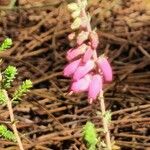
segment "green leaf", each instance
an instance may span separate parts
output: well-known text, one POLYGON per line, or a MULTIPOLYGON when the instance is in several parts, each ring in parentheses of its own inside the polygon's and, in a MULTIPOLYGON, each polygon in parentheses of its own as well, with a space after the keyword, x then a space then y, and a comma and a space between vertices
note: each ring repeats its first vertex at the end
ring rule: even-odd
POLYGON ((23 82, 21 86, 19 86, 18 90, 16 90, 13 96, 13 97, 12 101, 19 100, 21 97, 22 96, 28 92, 31 87, 32 89, 32 82, 29 80, 27 80, 23 82))
POLYGON ((104 115, 104 117, 106 120, 108 124, 110 124, 112 115, 111 112, 112 111, 106 111, 104 115))
POLYGON ((12 39, 8 38, 6 38, 0 46, 0 51, 3 51, 11 47, 12 45, 12 39))
POLYGON ((7 140, 10 140, 16 142, 16 138, 13 132, 7 129, 7 127, 3 125, 0 125, 0 136, 7 140))
POLYGON ((4 90, 0 89, 0 104, 6 104, 6 96, 5 98, 4 90))
POLYGON ((87 147, 88 145, 89 150, 96 150, 96 145, 98 141, 97 136, 96 129, 93 123, 88 121, 84 127, 83 128, 83 136, 85 141, 87 142, 87 147))
POLYGON ((3 73, 2 87, 3 88, 5 89, 10 88, 13 81, 14 80, 17 73, 17 71, 16 67, 12 66, 8 66, 4 72, 3 73))

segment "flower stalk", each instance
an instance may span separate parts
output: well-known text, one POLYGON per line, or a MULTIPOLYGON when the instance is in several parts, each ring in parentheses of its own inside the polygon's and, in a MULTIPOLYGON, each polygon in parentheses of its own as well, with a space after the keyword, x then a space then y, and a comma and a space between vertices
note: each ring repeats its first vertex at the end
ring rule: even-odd
POLYGON ((76 36, 75 32, 71 33, 68 37, 71 42, 74 42, 75 47, 71 48, 67 53, 66 57, 69 63, 64 69, 64 76, 71 78, 72 83, 71 84, 70 89, 71 93, 78 93, 83 92, 87 93, 88 97, 88 101, 90 105, 91 104, 98 99, 99 99, 100 104, 100 108, 102 116, 102 120, 104 131, 104 132, 106 139, 106 146, 108 150, 112 150, 111 145, 110 134, 108 126, 109 122, 108 123, 107 113, 105 109, 105 105, 104 101, 103 90, 104 84, 111 82, 113 78, 111 65, 110 64, 107 58, 104 54, 98 57, 97 53, 97 49, 99 44, 99 40, 98 35, 95 30, 94 31, 91 27, 90 20, 90 16, 86 12, 87 0, 77 0, 76 3, 69 3, 68 7, 72 14, 71 15, 75 21, 71 24, 71 28, 74 30, 79 30, 79 34, 77 35, 76 36))
POLYGON ((106 117, 105 118, 106 111, 104 98, 103 91, 102 91, 99 96, 98 99, 100 103, 100 107, 102 116, 103 127, 106 141, 107 148, 108 150, 112 150, 111 144, 112 146, 111 142, 110 133, 108 126, 108 121, 106 117))

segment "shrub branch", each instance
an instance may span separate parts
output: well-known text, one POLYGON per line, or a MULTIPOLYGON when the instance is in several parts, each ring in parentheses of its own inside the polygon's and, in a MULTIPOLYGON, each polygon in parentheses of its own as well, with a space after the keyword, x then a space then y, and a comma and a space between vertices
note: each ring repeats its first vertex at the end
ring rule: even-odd
POLYGON ((10 100, 6 91, 7 90, 3 90, 3 92, 5 96, 6 100, 9 113, 10 117, 10 122, 11 120, 13 130, 16 137, 16 139, 18 143, 20 150, 24 150, 23 145, 20 138, 16 125, 15 119, 13 111, 12 104, 11 100, 10 100))

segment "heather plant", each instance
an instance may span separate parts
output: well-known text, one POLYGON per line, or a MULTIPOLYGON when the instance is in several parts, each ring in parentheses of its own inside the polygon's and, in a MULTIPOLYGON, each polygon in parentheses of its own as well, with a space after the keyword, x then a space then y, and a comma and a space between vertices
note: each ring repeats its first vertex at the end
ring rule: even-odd
POLYGON ((105 142, 101 141, 98 142, 94 125, 91 123, 87 122, 86 126, 84 127, 83 136, 87 143, 87 147, 91 150, 96 150, 96 144, 108 150, 112 150, 112 144, 108 127, 111 121, 111 112, 105 110, 105 106, 103 93, 104 84, 107 84, 113 80, 112 68, 105 53, 99 56, 98 57, 97 50, 99 43, 99 38, 96 29, 92 29, 90 22, 91 18, 89 14, 86 12, 87 0, 78 0, 75 2, 68 4, 68 9, 71 11, 71 15, 74 21, 71 25, 71 29, 76 30, 68 36, 71 44, 75 46, 67 51, 66 58, 68 61, 68 63, 65 67, 63 72, 64 76, 71 78, 70 94, 83 92, 87 94, 89 104, 91 104, 98 99, 100 103, 100 109, 101 113, 99 113, 102 119, 103 127, 102 131, 105 136, 105 142), (94 137, 92 140, 91 136, 94 137))
MULTIPOLYGON (((8 109, 10 117, 10 122, 12 126, 13 132, 6 128, 8 127, 4 126, 6 125, 0 124, 0 136, 4 138, 5 139, 13 141, 18 143, 20 150, 24 150, 19 134, 16 126, 16 122, 15 117, 13 111, 13 107, 12 105, 19 101, 24 94, 26 94, 32 86, 32 82, 29 80, 24 81, 14 93, 11 99, 8 95, 8 89, 11 88, 12 84, 12 83, 16 77, 17 73, 17 71, 16 67, 12 66, 9 65, 2 73, 0 71, 0 104, 5 106, 6 105, 8 109)), ((12 44, 12 40, 8 38, 6 38, 2 44, 0 46, 0 52, 4 51, 5 49, 10 48, 12 44)))

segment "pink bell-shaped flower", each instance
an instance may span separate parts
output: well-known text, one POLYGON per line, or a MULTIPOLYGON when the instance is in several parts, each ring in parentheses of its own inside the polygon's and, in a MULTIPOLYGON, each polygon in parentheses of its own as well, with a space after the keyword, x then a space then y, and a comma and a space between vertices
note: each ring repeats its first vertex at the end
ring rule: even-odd
POLYGON ((79 60, 76 60, 67 65, 64 69, 63 74, 63 75, 67 77, 71 77, 78 67, 81 62, 81 59, 77 59, 79 60))
POLYGON ((97 64, 103 75, 104 79, 104 81, 109 82, 111 82, 113 78, 112 68, 111 68, 110 64, 107 59, 106 57, 102 56, 98 58, 97 63, 97 64))
POLYGON ((88 93, 88 99, 90 104, 95 100, 102 90, 103 86, 103 80, 101 75, 97 74, 95 75, 93 75, 89 86, 88 93))
POLYGON ((70 49, 67 53, 67 57, 66 55, 68 61, 70 61, 79 56, 80 55, 84 54, 87 48, 87 45, 85 44, 80 45, 79 47, 70 49))
POLYGON ((85 65, 81 66, 78 67, 73 76, 73 80, 76 81, 82 78, 83 77, 89 72, 93 69, 95 64, 93 60, 88 60, 90 61, 87 61, 85 65))
POLYGON ((86 62, 91 59, 91 58, 93 54, 93 49, 89 46, 86 51, 84 55, 83 56, 83 62, 86 62))
POLYGON ((72 92, 77 93, 87 91, 91 80, 91 75, 87 74, 87 75, 79 80, 72 83, 71 87, 71 91, 74 91, 72 92))

